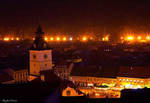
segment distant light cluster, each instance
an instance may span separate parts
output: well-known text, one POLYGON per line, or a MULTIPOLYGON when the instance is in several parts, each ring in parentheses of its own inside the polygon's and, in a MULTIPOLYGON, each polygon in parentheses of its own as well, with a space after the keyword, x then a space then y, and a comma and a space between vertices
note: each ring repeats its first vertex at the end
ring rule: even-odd
MULTIPOLYGON (((95 38, 91 36, 90 37, 88 36, 83 36, 74 38, 76 37, 65 37, 67 36, 61 37, 59 36, 55 37, 51 37, 45 36, 44 39, 45 41, 50 42, 54 41, 58 42, 61 41, 59 42, 63 41, 61 42, 70 41, 76 41, 87 42, 89 40, 98 41, 96 40, 103 41, 109 41, 109 37, 108 36, 101 38, 95 38)), ((5 41, 17 41, 24 40, 24 38, 14 37, 3 37, 5 38, 0 38, 0 40, 5 41)), ((35 40, 35 38, 32 38, 32 40, 35 40)))
POLYGON ((1 38, 0 40, 7 41, 16 41, 23 40, 23 38, 15 37, 3 37, 5 38, 1 38))
MULTIPOLYGON (((45 41, 50 42, 60 42, 75 41, 85 42, 92 41, 102 41, 107 42, 111 40, 109 39, 111 39, 109 35, 105 36, 101 38, 100 38, 96 37, 98 38, 91 36, 84 36, 76 37, 60 36, 45 36, 44 39, 45 41)), ((138 42, 150 42, 150 35, 143 36, 139 35, 138 36, 130 35, 125 35, 127 36, 122 36, 121 35, 120 40, 123 44, 123 42, 131 42, 129 43, 138 42)), ((17 41, 24 40, 24 38, 18 37, 3 37, 5 38, 0 38, 1 41, 7 41, 5 42, 12 41, 17 41)), ((32 40, 35 40, 35 38, 32 38, 32 40)))
MULTIPOLYGON (((98 41, 96 40, 101 41, 109 41, 109 36, 108 36, 101 38, 95 38, 91 36, 90 37, 88 36, 83 36, 74 38, 76 37, 61 37, 57 36, 59 37, 44 37, 44 40, 47 41, 74 41, 78 40, 76 41, 87 42, 89 40, 94 41, 98 41)), ((33 40, 35 39, 34 37, 33 40)))
POLYGON ((121 36, 121 41, 124 42, 124 41, 131 42, 150 42, 150 35, 144 36, 137 36, 130 35, 122 37, 121 36))

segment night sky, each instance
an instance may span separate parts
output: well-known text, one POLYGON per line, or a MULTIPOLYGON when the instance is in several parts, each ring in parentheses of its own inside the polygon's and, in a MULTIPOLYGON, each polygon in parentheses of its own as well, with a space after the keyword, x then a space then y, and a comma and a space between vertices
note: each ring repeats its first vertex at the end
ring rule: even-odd
POLYGON ((124 1, 124 2, 120 0, 120 2, 113 0, 107 1, 109 0, 52 0, 0 0, 0 33, 15 32, 23 31, 27 33, 30 33, 34 31, 38 24, 41 24, 44 30, 45 31, 49 33, 58 32, 69 33, 88 32, 100 33, 105 31, 106 32, 113 33, 111 34, 116 35, 123 31, 127 29, 131 29, 133 31, 138 32, 142 32, 144 31, 149 32, 150 30, 150 2, 145 2, 141 0, 141 2, 135 1, 124 1))

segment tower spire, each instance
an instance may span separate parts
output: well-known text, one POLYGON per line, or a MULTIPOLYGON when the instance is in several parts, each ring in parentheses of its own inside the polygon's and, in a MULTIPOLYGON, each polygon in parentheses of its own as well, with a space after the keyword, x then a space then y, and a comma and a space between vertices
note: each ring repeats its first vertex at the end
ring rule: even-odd
POLYGON ((41 26, 39 25, 37 29, 36 34, 44 34, 44 32, 42 30, 41 26))
POLYGON ((36 33, 36 35, 35 39, 31 48, 33 50, 49 50, 50 48, 48 44, 47 43, 46 41, 45 43, 44 36, 44 32, 42 30, 41 26, 39 25, 35 33, 36 33))
POLYGON ((43 33, 41 26, 39 25, 36 32, 35 31, 36 35, 36 38, 43 38, 44 31, 43 33))

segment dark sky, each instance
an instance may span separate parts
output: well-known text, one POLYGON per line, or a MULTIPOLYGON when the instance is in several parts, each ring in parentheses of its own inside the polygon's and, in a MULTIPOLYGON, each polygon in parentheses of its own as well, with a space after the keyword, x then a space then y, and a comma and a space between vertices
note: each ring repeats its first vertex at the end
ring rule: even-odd
POLYGON ((145 2, 141 0, 141 2, 135 1, 133 0, 127 1, 120 0, 120 2, 113 0, 58 0, 24 0, 0 0, 0 32, 4 33, 2 32, 14 31, 16 32, 20 30, 24 30, 26 32, 33 32, 39 23, 40 24, 41 24, 43 28, 46 32, 56 32, 54 31, 62 32, 66 32, 70 33, 75 32, 83 32, 87 31, 100 32, 104 31, 115 33, 122 31, 126 28, 129 28, 134 31, 149 31, 150 29, 150 2, 145 2))

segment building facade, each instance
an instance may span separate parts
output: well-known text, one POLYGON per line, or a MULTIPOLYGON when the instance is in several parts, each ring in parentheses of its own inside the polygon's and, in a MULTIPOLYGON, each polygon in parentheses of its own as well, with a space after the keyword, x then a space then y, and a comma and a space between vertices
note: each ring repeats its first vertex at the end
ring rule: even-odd
MULTIPOLYGON (((150 67, 125 67, 115 68, 117 69, 116 71, 113 67, 112 69, 117 72, 116 73, 111 72, 111 68, 110 70, 102 67, 101 69, 97 68, 84 68, 84 71, 82 67, 82 70, 85 72, 80 71, 79 73, 73 71, 71 72, 75 72, 70 76, 70 80, 75 83, 82 92, 91 96, 92 97, 97 98, 95 97, 102 98, 108 96, 108 97, 113 98, 120 98, 120 91, 123 89, 131 89, 146 88, 150 88, 150 77, 149 79, 150 73, 150 67), (90 70, 91 70, 90 73, 86 72, 90 70), (108 74, 109 71, 111 74, 110 76, 109 72, 108 74), (115 74, 116 75, 111 75, 113 74, 115 74)), ((75 69, 80 70, 76 68, 75 68, 72 69, 75 69)), ((81 68, 79 69, 81 70, 81 68)))
POLYGON ((41 28, 40 25, 37 30, 36 35, 35 41, 34 41, 32 46, 30 50, 29 49, 30 58, 30 62, 29 71, 30 75, 36 76, 40 75, 41 70, 42 71, 51 70, 52 68, 52 51, 48 45, 47 42, 45 42, 43 35, 44 33, 41 28))

